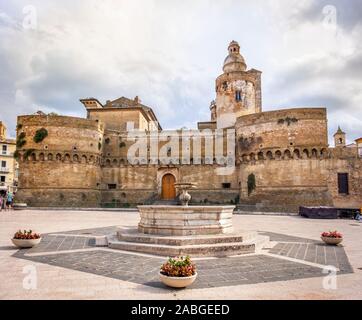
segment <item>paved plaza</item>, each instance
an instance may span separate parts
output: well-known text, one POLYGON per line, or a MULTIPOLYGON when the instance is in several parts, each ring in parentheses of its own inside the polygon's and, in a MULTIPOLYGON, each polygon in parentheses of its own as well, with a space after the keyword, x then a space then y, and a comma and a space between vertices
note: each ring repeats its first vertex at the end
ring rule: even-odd
POLYGON ((361 224, 352 220, 310 220, 294 216, 270 216, 234 215, 233 220, 236 231, 253 230, 270 237, 270 245, 257 253, 253 254, 224 258, 195 258, 199 275, 196 282, 186 290, 176 290, 165 287, 158 281, 158 270, 165 258, 115 250, 99 245, 99 239, 114 232, 117 226, 128 227, 135 227, 139 219, 137 212, 67 211, 27 211, 0 213, 0 253, 2 262, 0 266, 0 299, 7 299, 349 299, 362 298, 362 255, 361 224), (35 248, 24 250, 18 250, 11 245, 10 237, 19 229, 32 229, 43 234, 42 242, 35 248), (320 232, 336 229, 344 234, 343 246, 326 246, 319 239, 320 232), (27 290, 23 284, 29 266, 35 266, 38 287, 34 290, 27 290), (326 266, 336 266, 337 289, 327 287, 330 283, 326 266))

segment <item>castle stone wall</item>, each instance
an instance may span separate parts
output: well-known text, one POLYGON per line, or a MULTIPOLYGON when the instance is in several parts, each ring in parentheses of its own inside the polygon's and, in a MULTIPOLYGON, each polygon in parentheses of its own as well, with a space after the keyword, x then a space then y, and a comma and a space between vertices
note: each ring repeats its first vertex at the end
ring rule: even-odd
POLYGON ((100 122, 70 117, 35 115, 37 116, 22 116, 18 118, 18 131, 16 135, 25 134, 26 144, 18 148, 19 158, 19 190, 16 197, 18 202, 24 202, 36 206, 98 206, 100 202, 100 195, 99 188, 101 181, 101 171, 100 167, 101 157, 101 147, 103 140, 103 129, 100 122), (43 141, 36 143, 33 139, 37 130, 45 128, 48 134, 43 141))

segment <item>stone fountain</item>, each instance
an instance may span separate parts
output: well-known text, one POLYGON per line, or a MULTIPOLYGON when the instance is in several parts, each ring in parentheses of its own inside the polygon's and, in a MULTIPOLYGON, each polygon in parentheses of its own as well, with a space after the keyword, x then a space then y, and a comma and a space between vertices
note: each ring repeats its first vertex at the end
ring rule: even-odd
POLYGON ((267 243, 269 238, 264 236, 260 236, 255 232, 242 232, 234 233, 232 221, 234 206, 188 206, 192 196, 187 192, 197 186, 192 183, 184 182, 174 184, 180 194, 179 199, 182 205, 149 205, 138 206, 140 220, 137 228, 119 228, 115 235, 110 235, 107 239, 110 248, 164 256, 179 256, 183 255, 202 256, 223 256, 253 253, 267 243))

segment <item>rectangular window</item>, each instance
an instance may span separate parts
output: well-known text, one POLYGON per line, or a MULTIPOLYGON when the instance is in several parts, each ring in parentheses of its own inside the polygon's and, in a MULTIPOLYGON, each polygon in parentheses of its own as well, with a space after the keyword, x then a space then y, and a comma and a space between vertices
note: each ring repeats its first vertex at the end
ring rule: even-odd
POLYGON ((6 181, 6 177, 4 176, 0 176, 0 182, 5 183, 6 181))
POLYGON ((117 184, 108 184, 108 189, 117 189, 117 184))
POLYGON ((222 183, 223 190, 224 189, 230 189, 231 187, 231 183, 222 183))
POLYGON ((7 145, 2 145, 2 154, 5 155, 7 154, 7 145))
POLYGON ((242 100, 241 97, 241 91, 236 91, 235 94, 235 98, 237 102, 241 101, 242 100))
POLYGON ((348 177, 348 173, 338 173, 338 190, 339 194, 344 194, 348 195, 349 193, 348 177))
POLYGON ((6 161, 1 161, 1 166, 2 168, 6 168, 6 161))

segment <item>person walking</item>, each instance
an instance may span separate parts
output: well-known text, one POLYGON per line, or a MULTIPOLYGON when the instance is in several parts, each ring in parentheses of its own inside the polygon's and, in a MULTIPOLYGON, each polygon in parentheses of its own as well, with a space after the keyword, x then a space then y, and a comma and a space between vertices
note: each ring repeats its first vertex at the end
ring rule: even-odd
POLYGON ((3 205, 3 197, 0 193, 0 213, 2 211, 3 205))
POLYGON ((6 205, 8 210, 12 209, 13 199, 13 194, 9 191, 7 195, 6 205))

